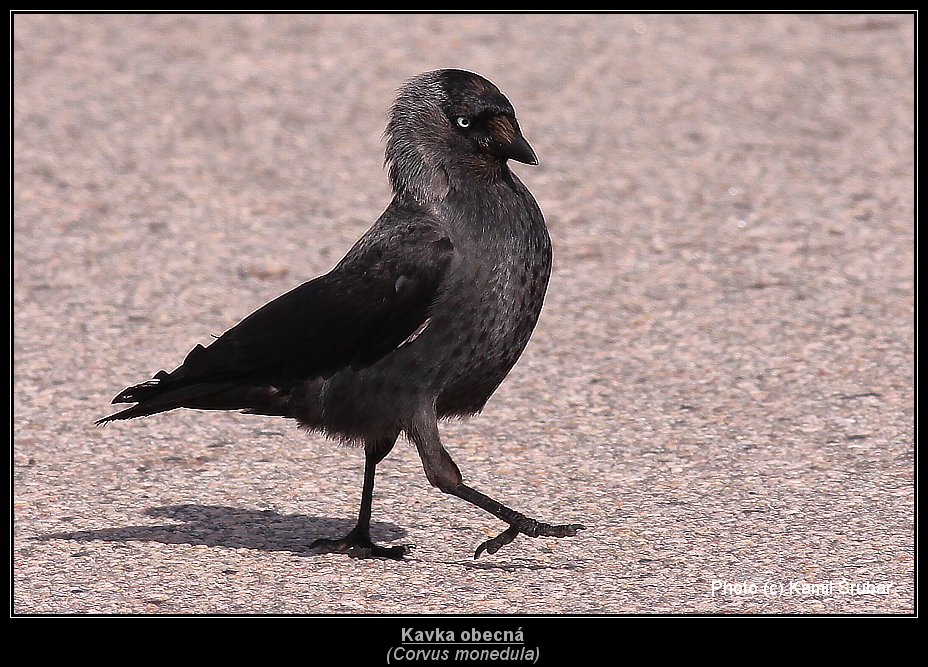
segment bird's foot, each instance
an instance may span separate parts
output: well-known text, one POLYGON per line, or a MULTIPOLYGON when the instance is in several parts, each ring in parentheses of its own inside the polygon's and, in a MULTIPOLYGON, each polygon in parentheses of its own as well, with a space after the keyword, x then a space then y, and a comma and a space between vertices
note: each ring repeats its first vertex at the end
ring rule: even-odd
POLYGON ((397 545, 389 547, 381 546, 373 543, 368 532, 356 528, 343 538, 337 539, 329 539, 321 538, 316 540, 310 545, 310 549, 319 554, 330 553, 342 553, 354 558, 380 558, 400 560, 412 550, 413 545, 397 545))
POLYGON ((490 554, 494 554, 503 546, 513 541, 517 535, 521 533, 530 537, 571 537, 576 535, 578 531, 585 529, 584 525, 578 524, 551 525, 520 515, 509 528, 499 535, 482 543, 476 550, 474 556, 475 560, 485 551, 490 554))

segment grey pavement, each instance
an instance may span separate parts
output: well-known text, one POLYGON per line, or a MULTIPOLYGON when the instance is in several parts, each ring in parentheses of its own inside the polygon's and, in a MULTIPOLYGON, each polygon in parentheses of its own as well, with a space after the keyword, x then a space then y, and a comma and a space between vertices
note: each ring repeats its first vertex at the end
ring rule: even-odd
POLYGON ((729 16, 617 15, 60 16, 14 16, 13 613, 912 613, 914 606, 914 18, 906 15, 729 16), (358 510, 363 456, 275 418, 183 411, 96 428, 114 393, 167 367, 271 298, 329 269, 388 204, 381 137, 392 94, 405 78, 446 65, 471 69, 491 79, 511 98, 541 166, 514 165, 546 213, 555 247, 555 269, 544 312, 525 355, 478 418, 444 425, 444 440, 471 485, 547 522, 583 522, 589 529, 573 539, 519 539, 496 554, 472 560, 474 547, 504 527, 489 515, 429 487, 413 447, 402 441, 380 468, 374 504, 374 539, 418 546, 405 563, 309 554, 307 543, 346 531, 358 510))

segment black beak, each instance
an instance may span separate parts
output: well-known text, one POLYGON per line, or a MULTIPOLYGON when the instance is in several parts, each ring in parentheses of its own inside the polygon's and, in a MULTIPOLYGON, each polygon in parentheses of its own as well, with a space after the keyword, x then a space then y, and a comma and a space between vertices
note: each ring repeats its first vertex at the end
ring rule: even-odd
POLYGON ((515 138, 511 143, 500 146, 500 152, 502 156, 520 162, 532 165, 538 165, 538 159, 533 149, 519 131, 515 138))

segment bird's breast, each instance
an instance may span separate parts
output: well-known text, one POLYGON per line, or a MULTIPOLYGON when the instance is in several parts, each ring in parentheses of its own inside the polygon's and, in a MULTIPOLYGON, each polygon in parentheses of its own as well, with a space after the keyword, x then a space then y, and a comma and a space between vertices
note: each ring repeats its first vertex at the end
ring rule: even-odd
POLYGON ((456 243, 456 255, 453 265, 453 284, 441 309, 447 316, 441 324, 445 331, 443 387, 438 400, 439 412, 449 414, 468 414, 479 410, 515 364, 528 342, 540 314, 551 269, 551 247, 543 223, 533 226, 530 219, 521 224, 518 220, 507 227, 504 221, 499 228, 456 243))

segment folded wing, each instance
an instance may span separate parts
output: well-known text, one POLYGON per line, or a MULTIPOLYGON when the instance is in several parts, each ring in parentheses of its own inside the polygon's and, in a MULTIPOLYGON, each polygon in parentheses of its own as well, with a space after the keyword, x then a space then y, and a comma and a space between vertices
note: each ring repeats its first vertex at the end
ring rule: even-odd
POLYGON ((392 234, 364 238, 331 272, 302 285, 263 306, 206 347, 197 345, 174 372, 159 371, 152 380, 127 388, 112 402, 138 404, 102 419, 98 423, 153 414, 180 407, 204 409, 249 409, 269 391, 285 396, 296 383, 315 377, 325 377, 345 367, 359 368, 370 365, 403 344, 425 324, 433 302, 440 291, 451 260, 454 244, 439 229, 428 224, 410 224, 392 234))

